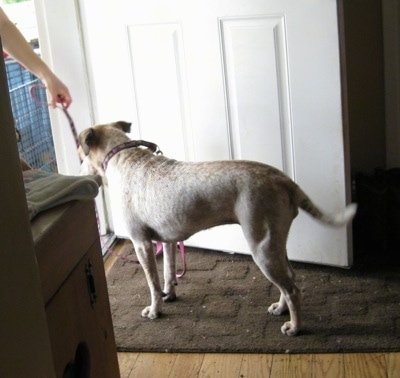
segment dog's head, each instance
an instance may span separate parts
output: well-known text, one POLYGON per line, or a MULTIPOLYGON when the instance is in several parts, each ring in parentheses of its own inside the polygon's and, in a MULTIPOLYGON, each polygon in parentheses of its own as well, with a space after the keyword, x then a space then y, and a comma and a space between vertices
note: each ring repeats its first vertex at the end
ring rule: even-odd
POLYGON ((120 121, 108 124, 99 125, 83 130, 79 135, 80 147, 77 149, 82 161, 81 170, 81 174, 97 174, 104 175, 103 162, 106 154, 116 146, 129 140, 128 136, 125 134, 130 132, 131 123, 123 121, 120 121))

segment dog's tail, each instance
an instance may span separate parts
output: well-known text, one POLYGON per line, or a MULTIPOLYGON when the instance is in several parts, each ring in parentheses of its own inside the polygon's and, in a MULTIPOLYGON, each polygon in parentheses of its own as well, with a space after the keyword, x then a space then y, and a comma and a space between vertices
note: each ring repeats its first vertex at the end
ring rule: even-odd
POLYGON ((331 214, 327 214, 320 210, 303 191, 299 187, 299 197, 298 206, 309 214, 316 219, 326 224, 339 227, 339 226, 343 226, 350 222, 354 217, 356 213, 357 209, 357 204, 353 203, 349 205, 342 211, 338 213, 331 214))

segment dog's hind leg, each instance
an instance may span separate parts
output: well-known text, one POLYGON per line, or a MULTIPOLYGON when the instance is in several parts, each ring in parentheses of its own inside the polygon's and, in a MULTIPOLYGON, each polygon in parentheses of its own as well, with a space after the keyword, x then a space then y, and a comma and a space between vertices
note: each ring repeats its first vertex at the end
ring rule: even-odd
POLYGON ((270 260, 268 256, 267 260, 262 254, 254 254, 254 260, 264 274, 280 291, 280 298, 279 302, 273 304, 269 307, 268 312, 274 315, 280 315, 288 309, 290 313, 290 321, 286 322, 281 328, 281 332, 289 336, 293 336, 297 334, 301 325, 301 312, 300 314, 301 298, 300 291, 292 279, 291 270, 287 265, 286 258, 283 259, 279 262, 270 260))
POLYGON ((247 229, 242 227, 248 241, 255 262, 267 279, 271 281, 280 291, 280 300, 269 307, 268 312, 274 315, 280 315, 289 309, 290 314, 290 321, 285 323, 280 329, 285 335, 293 336, 297 334, 301 326, 300 301, 300 291, 294 283, 294 273, 288 261, 286 253, 286 240, 287 231, 289 227, 285 227, 285 223, 280 223, 277 219, 272 229, 264 230, 247 229))
POLYGON ((176 243, 163 243, 164 259, 164 294, 163 298, 164 302, 170 302, 175 300, 176 298, 175 286, 177 285, 176 272, 176 243))
POLYGON ((154 248, 151 240, 140 241, 136 240, 132 240, 139 261, 144 271, 150 291, 151 297, 151 304, 144 309, 141 313, 142 317, 146 317, 150 319, 154 319, 158 317, 158 316, 161 311, 163 301, 162 298, 163 294, 161 288, 160 281, 158 273, 156 260, 154 252, 154 248))
MULTIPOLYGON (((282 294, 281 294, 279 302, 271 304, 272 305, 268 308, 268 312, 273 315, 281 315, 287 311, 288 309, 287 303, 284 295, 282 294)), ((294 281, 295 275, 295 274, 287 258, 286 259, 286 270, 289 277, 294 281)))

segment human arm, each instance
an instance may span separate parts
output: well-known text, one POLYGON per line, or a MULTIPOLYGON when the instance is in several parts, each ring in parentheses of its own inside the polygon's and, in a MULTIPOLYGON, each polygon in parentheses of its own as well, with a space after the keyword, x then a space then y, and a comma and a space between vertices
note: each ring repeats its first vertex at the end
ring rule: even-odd
POLYGON ((0 8, 0 34, 4 50, 17 61, 36 76, 42 80, 47 90, 50 104, 54 109, 57 103, 62 103, 66 108, 71 104, 72 100, 71 96, 67 87, 53 72, 40 57, 36 54, 18 29, 9 19, 1 7, 0 8))

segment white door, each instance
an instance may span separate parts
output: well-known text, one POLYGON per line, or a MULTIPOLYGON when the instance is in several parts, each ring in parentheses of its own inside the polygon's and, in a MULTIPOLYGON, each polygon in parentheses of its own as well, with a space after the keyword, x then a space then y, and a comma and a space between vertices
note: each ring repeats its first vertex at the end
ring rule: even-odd
MULTIPOLYGON (((336 211, 344 208, 348 186, 346 178, 341 101, 338 26, 336 2, 332 0, 198 0, 115 0, 111 2, 80 0, 79 3, 92 89, 95 99, 96 121, 103 122, 125 119, 133 122, 132 138, 140 138, 156 142, 168 157, 185 160, 252 159, 273 165, 285 171, 325 210, 336 211)), ((345 228, 339 230, 323 227, 303 213, 294 222, 287 245, 290 259, 345 266, 351 264, 349 231, 345 228)), ((239 226, 223 226, 197 234, 186 242, 190 245, 220 250, 249 253, 239 226)), ((113 220, 116 233, 123 237, 125 232, 120 220, 117 206, 113 203, 113 220)))

